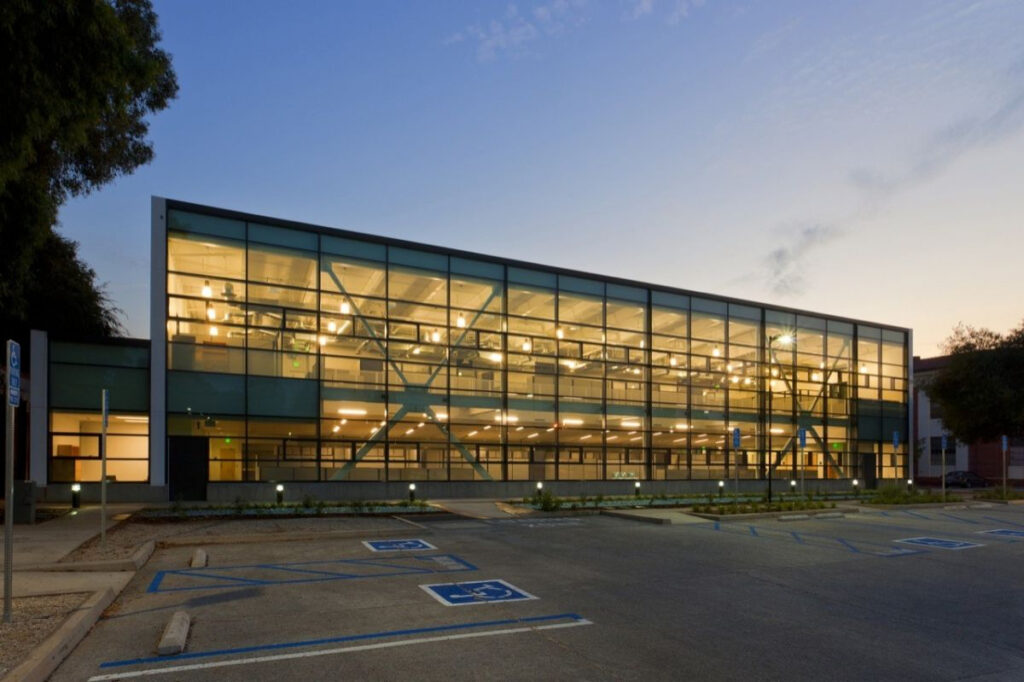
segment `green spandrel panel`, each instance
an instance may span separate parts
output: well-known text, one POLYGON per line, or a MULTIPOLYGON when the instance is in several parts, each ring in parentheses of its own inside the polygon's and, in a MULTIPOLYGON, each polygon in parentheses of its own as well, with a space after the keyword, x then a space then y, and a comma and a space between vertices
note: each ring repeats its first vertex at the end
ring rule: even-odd
POLYGON ((196 233, 218 236, 241 240, 245 240, 245 223, 241 221, 171 209, 168 216, 168 229, 196 233))
POLYGON ((403 265, 445 273, 448 271, 448 257, 443 254, 415 250, 398 247, 389 247, 389 259, 391 264, 403 265))
POLYGON ((604 282, 600 281, 562 275, 558 276, 558 286, 561 291, 565 291, 584 294, 588 294, 596 296, 603 296, 605 287, 604 282))
POLYGON ((67 363, 89 365, 104 365, 133 368, 149 368, 149 347, 143 347, 57 342, 53 342, 50 346, 49 356, 51 363, 67 363))
POLYGON ((690 306, 690 298, 687 296, 659 291, 652 291, 652 301, 655 306, 669 307, 681 310, 688 310, 690 306))
POLYGON ((290 417, 317 417, 319 413, 318 406, 318 382, 313 380, 250 376, 248 380, 248 411, 250 415, 290 417))
POLYGON ((325 253, 381 262, 386 261, 386 245, 338 237, 324 236, 321 239, 321 251, 325 253))
POLYGON ((890 330, 882 330, 882 340, 889 343, 904 344, 906 340, 906 336, 905 332, 890 330))
POLYGON ((726 314, 727 308, 727 302, 708 299, 697 298, 695 297, 691 299, 691 305, 693 311, 724 315, 726 314))
POLYGON ((627 286, 609 283, 607 286, 607 297, 610 299, 617 299, 642 303, 646 303, 647 299, 647 289, 637 287, 627 286))
POLYGON ((495 280, 502 280, 504 277, 504 268, 501 264, 472 260, 452 256, 450 266, 452 275, 459 274, 466 275, 495 280))
POLYGON ((513 267, 508 267, 508 278, 509 282, 513 283, 544 287, 550 289, 555 287, 557 279, 556 275, 546 272, 513 267))
POLYGON ((110 409, 125 411, 149 411, 149 372, 145 369, 58 364, 50 364, 50 407, 100 410, 101 389, 109 389, 110 409))
POLYGON ((248 241, 297 249, 313 251, 317 251, 317 233, 302 231, 254 223, 250 223, 248 227, 248 241))
POLYGON ((194 414, 204 414, 209 416, 226 415, 240 415, 245 413, 245 380, 244 376, 196 372, 182 372, 168 371, 167 376, 167 412, 185 413, 190 410, 194 414))

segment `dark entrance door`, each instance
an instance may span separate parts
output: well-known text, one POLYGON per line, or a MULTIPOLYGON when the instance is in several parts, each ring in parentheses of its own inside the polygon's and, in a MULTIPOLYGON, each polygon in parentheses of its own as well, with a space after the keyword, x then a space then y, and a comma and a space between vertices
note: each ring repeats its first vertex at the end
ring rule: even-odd
POLYGON ((866 489, 874 489, 877 483, 876 460, 876 454, 871 452, 860 453, 860 472, 863 479, 863 487, 866 489))
POLYGON ((175 501, 205 501, 209 471, 209 439, 204 437, 170 436, 168 444, 169 478, 170 500, 175 501))

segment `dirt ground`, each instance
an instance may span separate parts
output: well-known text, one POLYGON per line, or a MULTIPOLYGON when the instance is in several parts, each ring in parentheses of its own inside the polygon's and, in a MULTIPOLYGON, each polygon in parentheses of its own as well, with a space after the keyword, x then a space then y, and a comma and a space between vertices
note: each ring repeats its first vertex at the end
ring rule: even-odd
POLYGON ((0 677, 22 662, 26 656, 56 630, 72 612, 80 606, 89 595, 84 593, 13 598, 12 603, 12 623, 0 623, 0 677))

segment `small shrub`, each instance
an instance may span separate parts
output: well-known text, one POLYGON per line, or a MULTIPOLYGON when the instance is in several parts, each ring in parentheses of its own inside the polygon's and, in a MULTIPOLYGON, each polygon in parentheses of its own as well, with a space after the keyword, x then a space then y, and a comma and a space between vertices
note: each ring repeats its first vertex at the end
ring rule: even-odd
POLYGON ((542 494, 539 497, 540 510, 550 512, 558 510, 562 505, 563 501, 555 496, 548 490, 544 490, 542 494))

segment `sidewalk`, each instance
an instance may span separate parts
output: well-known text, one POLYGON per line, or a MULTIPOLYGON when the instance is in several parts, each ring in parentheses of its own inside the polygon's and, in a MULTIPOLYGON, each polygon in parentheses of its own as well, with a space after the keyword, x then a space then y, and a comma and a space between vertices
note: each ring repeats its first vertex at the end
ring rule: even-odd
POLYGON ((471 518, 483 519, 508 518, 513 515, 498 507, 499 500, 491 499, 449 499, 447 500, 431 500, 431 504, 454 514, 471 518))
MULTIPOLYGON (((110 586, 117 594, 132 577, 132 572, 93 572, 20 570, 25 567, 56 563, 83 543, 100 532, 100 507, 87 506, 66 515, 37 524, 15 525, 13 536, 13 596, 17 597, 85 592, 94 592, 110 586)), ((144 505, 112 504, 107 506, 107 529, 113 527, 126 514, 140 509, 144 505)), ((3 561, 2 543, 0 543, 0 561, 3 561)), ((4 535, 0 529, 0 539, 4 535)))

